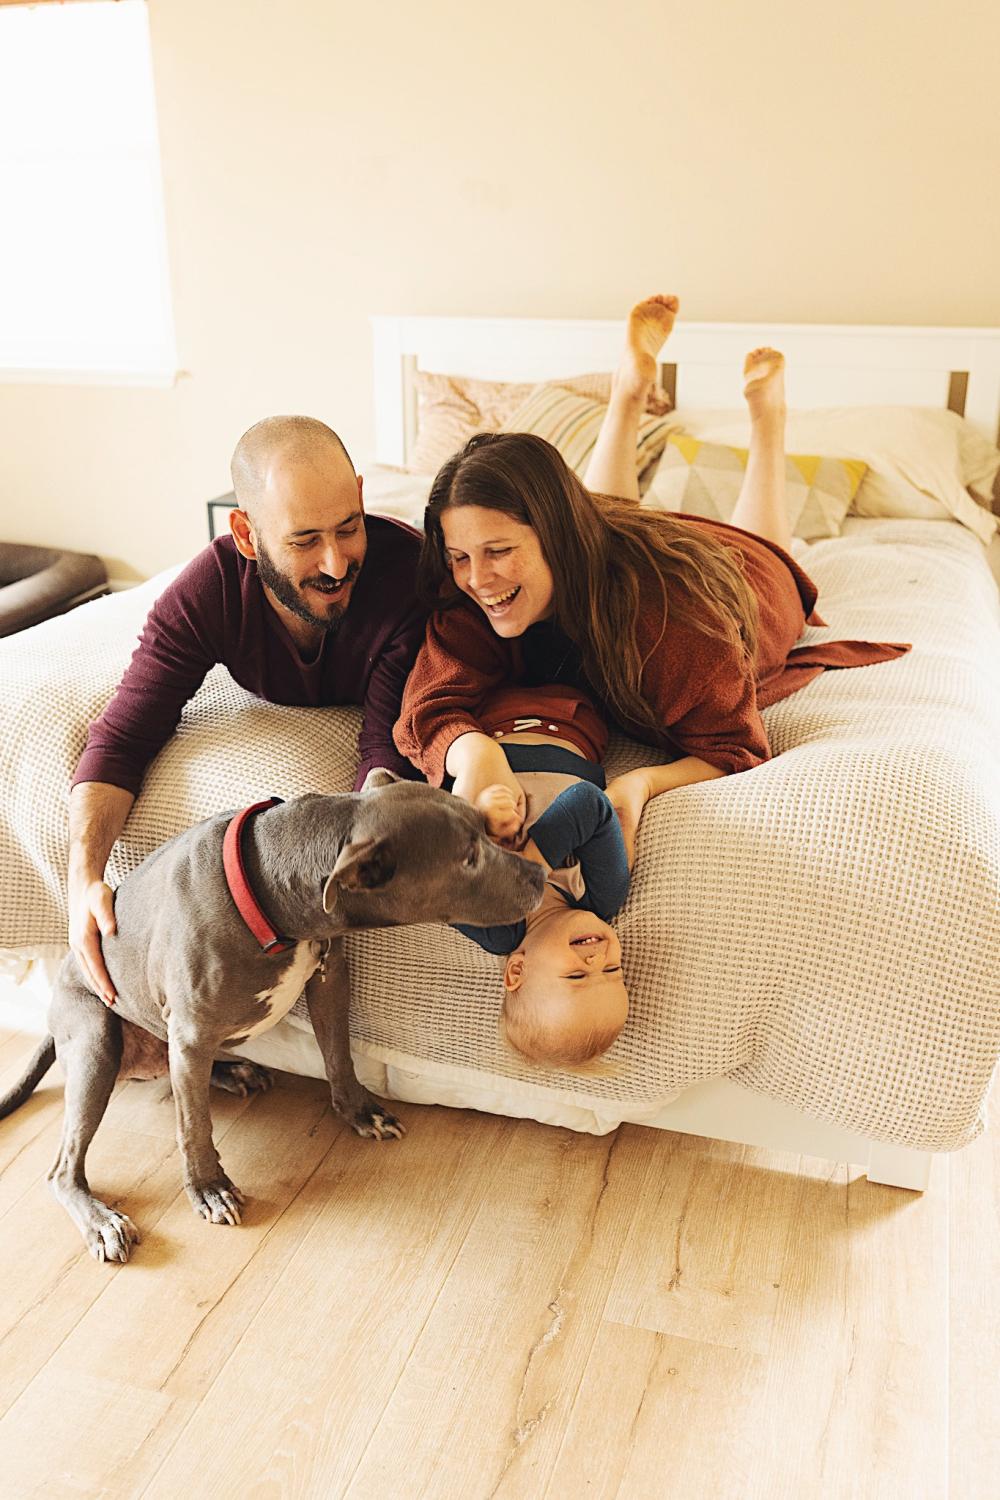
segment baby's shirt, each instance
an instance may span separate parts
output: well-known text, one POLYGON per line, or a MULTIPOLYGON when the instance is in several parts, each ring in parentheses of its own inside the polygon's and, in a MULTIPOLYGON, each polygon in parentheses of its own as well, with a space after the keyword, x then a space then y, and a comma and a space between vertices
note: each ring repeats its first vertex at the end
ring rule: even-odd
MULTIPOLYGON (((629 870, 620 822, 605 792, 588 780, 582 780, 563 789, 533 823, 529 834, 553 872, 549 878, 568 905, 591 911, 607 922, 622 908, 629 890, 629 870), (559 879, 568 873, 563 867, 570 863, 575 880, 559 879)), ((526 933, 526 921, 483 927, 455 924, 456 928, 492 954, 508 954, 518 949, 526 933)))

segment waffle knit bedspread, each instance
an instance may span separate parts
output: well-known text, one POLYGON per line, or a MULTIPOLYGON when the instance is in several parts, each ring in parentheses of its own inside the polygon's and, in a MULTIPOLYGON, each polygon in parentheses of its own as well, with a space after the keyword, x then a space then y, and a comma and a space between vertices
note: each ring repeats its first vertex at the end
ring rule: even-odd
MULTIPOLYGON (((618 922, 631 998, 630 1022, 610 1053, 614 1073, 594 1078, 532 1068, 504 1048, 498 1034, 499 976, 495 960, 456 932, 429 926, 357 936, 348 943, 354 986, 352 1032, 359 1054, 411 1075, 448 1079, 448 1103, 522 1100, 516 1111, 560 1124, 589 1104, 606 1121, 653 1111, 691 1084, 719 1075, 867 1137, 925 1150, 956 1150, 980 1132, 990 1079, 1000 1053, 1000 619, 996 589, 977 538, 949 521, 850 522, 843 537, 796 548, 796 556, 819 586, 825 629, 808 629, 802 642, 848 637, 914 642, 904 659, 822 676, 764 713, 775 759, 750 771, 667 794, 648 805, 641 825, 632 893, 618 922)), ((90 720, 101 711, 127 663, 146 611, 170 574, 0 642, 0 948, 64 941, 68 787, 90 720)), ((177 733, 153 764, 109 868, 113 884, 163 841, 200 818, 274 794, 349 791, 354 779, 359 710, 274 707, 244 692, 220 666, 189 704, 177 733)), ((607 763, 611 774, 655 759, 655 751, 613 736, 607 763)))

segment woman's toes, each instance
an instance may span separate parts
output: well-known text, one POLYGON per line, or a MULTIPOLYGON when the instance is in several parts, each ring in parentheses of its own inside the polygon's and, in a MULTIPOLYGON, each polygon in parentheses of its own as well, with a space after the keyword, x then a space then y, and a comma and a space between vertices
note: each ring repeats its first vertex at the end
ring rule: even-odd
POLYGON ((629 317, 630 336, 634 328, 640 332, 644 342, 654 345, 649 351, 655 354, 669 333, 679 309, 679 298, 674 295, 657 294, 634 305, 629 317))
POLYGON ((644 401, 656 377, 656 357, 671 330, 679 308, 679 299, 673 295, 656 294, 635 305, 630 311, 627 323, 625 347, 614 380, 614 387, 617 397, 636 403, 644 401))
POLYGON ((781 352, 765 345, 748 353, 744 363, 744 376, 756 383, 758 381, 776 377, 783 371, 784 357, 781 352))
POLYGON ((783 412, 785 404, 784 379, 784 357, 781 352, 770 347, 764 346, 749 352, 744 363, 744 391, 752 416, 783 412))
POLYGON ((752 364, 765 359, 771 359, 782 362, 784 358, 780 351, 770 346, 761 346, 747 353, 745 361, 745 369, 752 364))

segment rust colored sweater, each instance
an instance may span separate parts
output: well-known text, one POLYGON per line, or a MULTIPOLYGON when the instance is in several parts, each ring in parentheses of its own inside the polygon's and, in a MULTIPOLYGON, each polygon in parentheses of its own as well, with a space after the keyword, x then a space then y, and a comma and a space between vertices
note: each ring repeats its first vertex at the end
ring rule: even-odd
MULTIPOLYGON (((759 608, 759 642, 754 668, 744 665, 736 649, 688 624, 671 621, 644 670, 641 687, 663 726, 655 737, 635 723, 619 722, 622 731, 667 750, 666 760, 692 754, 727 773, 749 769, 771 758, 760 710, 794 693, 826 668, 860 666, 894 659, 909 649, 907 645, 838 641, 794 647, 806 623, 824 624, 815 613, 817 588, 783 548, 734 527, 699 517, 676 518, 708 531, 719 543, 736 548, 759 608)), ((479 716, 486 698, 502 685, 533 680, 533 635, 556 628, 545 622, 510 640, 495 634, 484 611, 466 599, 435 612, 428 621, 426 637, 408 681, 394 735, 396 746, 437 786, 443 781, 447 749, 460 734, 484 728, 479 716)), ((597 686, 582 680, 578 654, 568 640, 567 672, 554 672, 552 660, 542 681, 568 681, 584 689, 614 719, 597 686)), ((638 620, 638 645, 643 654, 655 644, 662 621, 657 592, 651 591, 638 620)))

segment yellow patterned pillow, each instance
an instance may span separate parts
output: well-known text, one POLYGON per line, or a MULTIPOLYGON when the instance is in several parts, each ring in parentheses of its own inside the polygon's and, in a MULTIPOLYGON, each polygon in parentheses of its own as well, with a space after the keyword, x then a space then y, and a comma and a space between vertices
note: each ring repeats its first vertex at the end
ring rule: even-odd
MULTIPOLYGON (((673 432, 670 436, 643 503, 650 507, 729 521, 738 497, 747 463, 748 449, 697 440, 687 434, 673 432)), ((815 456, 790 455, 786 456, 786 505, 793 534, 808 541, 839 535, 844 519, 868 467, 858 459, 815 456)))
MULTIPOLYGON (((569 467, 582 478, 585 472, 607 409, 607 405, 576 394, 561 386, 543 384, 536 387, 524 403, 512 414, 502 428, 507 432, 527 432, 540 436, 556 447, 569 467)), ((646 415, 640 422, 637 449, 637 468, 641 477, 649 473, 665 446, 671 425, 671 417, 646 415)))

